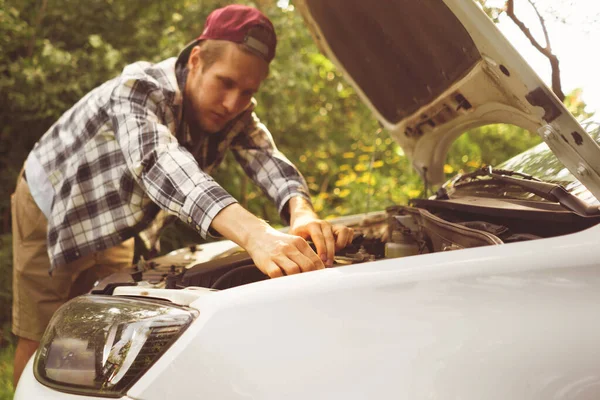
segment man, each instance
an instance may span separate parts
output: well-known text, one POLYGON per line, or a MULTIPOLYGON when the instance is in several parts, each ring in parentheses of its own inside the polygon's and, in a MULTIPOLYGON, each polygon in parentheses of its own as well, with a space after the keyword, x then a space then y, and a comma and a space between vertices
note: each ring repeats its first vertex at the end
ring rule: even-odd
POLYGON ((276 38, 272 23, 255 8, 235 5, 213 11, 208 18, 202 35, 186 47, 178 57, 155 64, 140 62, 127 66, 121 75, 93 90, 62 116, 37 143, 27 159, 13 196, 14 276, 13 331, 19 338, 15 358, 15 386, 28 359, 35 351, 53 312, 68 299, 88 291, 96 280, 132 263, 133 236, 138 234, 150 246, 154 245, 165 215, 179 217, 205 237, 213 230, 245 248, 261 271, 271 277, 275 277, 320 269, 332 265, 335 250, 345 247, 352 239, 353 230, 321 221, 313 210, 304 179, 292 164, 277 150, 267 129, 254 114, 253 96, 268 73, 269 65, 275 54, 276 38), (231 149, 245 171, 276 204, 283 218, 290 221, 290 235, 279 232, 241 207, 209 174, 222 160, 227 149, 231 149), (306 244, 309 237, 314 242, 318 255, 306 244))

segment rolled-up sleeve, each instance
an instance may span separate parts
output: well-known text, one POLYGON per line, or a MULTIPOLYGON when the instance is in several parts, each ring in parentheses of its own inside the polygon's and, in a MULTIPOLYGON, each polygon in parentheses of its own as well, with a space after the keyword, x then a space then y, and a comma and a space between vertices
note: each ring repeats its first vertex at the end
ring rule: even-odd
POLYGON ((295 166, 277 149, 271 134, 265 125, 261 123, 255 114, 251 112, 247 119, 247 125, 243 132, 236 137, 231 148, 237 160, 246 173, 275 204, 283 220, 289 223, 289 210, 286 206, 289 200, 295 196, 301 196, 311 203, 307 185, 305 179, 295 166))
POLYGON ((111 93, 110 108, 112 123, 116 138, 125 157, 127 166, 152 201, 168 213, 176 216, 200 233, 206 239, 211 224, 216 215, 227 206, 236 202, 234 198, 200 168, 193 156, 179 143, 165 122, 174 120, 164 94, 154 83, 144 80, 131 79, 122 83, 111 93))

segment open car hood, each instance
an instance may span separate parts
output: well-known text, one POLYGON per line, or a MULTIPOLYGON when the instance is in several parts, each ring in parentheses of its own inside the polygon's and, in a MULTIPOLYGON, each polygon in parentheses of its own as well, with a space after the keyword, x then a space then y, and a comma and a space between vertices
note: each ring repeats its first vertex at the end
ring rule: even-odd
POLYGON ((384 126, 412 160, 415 168, 430 183, 436 184, 444 182, 443 168, 448 150, 455 139, 467 130, 493 123, 513 124, 539 134, 563 163, 596 197, 600 199, 600 149, 553 93, 512 46, 482 10, 472 0, 397 0, 375 1, 353 0, 295 0, 294 5, 300 10, 320 50, 335 63, 384 126))

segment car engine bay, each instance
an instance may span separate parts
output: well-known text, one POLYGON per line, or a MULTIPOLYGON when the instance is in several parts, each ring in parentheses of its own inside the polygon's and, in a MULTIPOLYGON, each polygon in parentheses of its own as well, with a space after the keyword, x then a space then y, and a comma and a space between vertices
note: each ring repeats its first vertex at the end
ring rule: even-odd
MULTIPOLYGON (((354 238, 350 245, 335 254, 333 268, 388 258, 397 258, 423 254, 524 241, 569 234, 588 228, 600 222, 600 216, 584 217, 566 210, 555 203, 534 201, 498 199, 465 196, 452 199, 413 199, 409 206, 391 206, 384 211, 363 215, 356 224, 347 224, 356 230, 354 238)), ((189 287, 200 287, 221 290, 268 279, 255 266, 248 254, 239 247, 230 248, 207 260, 198 261, 203 251, 202 245, 193 245, 150 260, 142 259, 135 265, 100 281, 92 290, 91 294, 111 294, 118 286, 143 286, 155 288, 178 289, 189 287)))

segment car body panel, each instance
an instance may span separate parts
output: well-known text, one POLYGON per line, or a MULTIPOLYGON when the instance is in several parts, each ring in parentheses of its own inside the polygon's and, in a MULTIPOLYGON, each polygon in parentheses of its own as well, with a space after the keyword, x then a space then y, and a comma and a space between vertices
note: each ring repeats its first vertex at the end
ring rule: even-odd
MULTIPOLYGON (((600 300, 600 276, 597 272, 600 225, 574 234, 548 239, 386 260, 325 270, 257 283, 201 296, 189 306, 200 310, 200 315, 175 343, 141 378, 129 391, 124 399, 151 400, 169 398, 270 399, 401 397, 417 399, 435 398, 490 399, 596 399, 600 391, 600 349, 596 342, 600 332, 600 314, 596 311, 600 300)), ((31 360, 21 380, 15 398, 82 399, 90 397, 61 393, 46 387, 34 380, 31 360)))
POLYGON ((362 99, 413 161, 414 168, 430 183, 436 184, 444 182, 443 168, 448 150, 456 138, 468 130, 483 125, 497 123, 513 124, 533 132, 538 132, 565 165, 596 197, 600 197, 600 148, 489 19, 473 1, 457 0, 433 0, 425 2, 402 0, 393 2, 367 3, 357 0, 300 0, 294 3, 302 13, 319 47, 345 75, 362 99), (457 55, 445 48, 452 47, 452 38, 460 41, 467 63, 456 62, 457 55), (368 57, 356 57, 352 50, 373 49, 368 57), (404 95, 395 97, 383 88, 387 86, 404 95), (395 114, 387 108, 390 101, 395 101, 397 109, 395 114), (377 65, 380 59, 392 65, 382 68, 377 65), (401 80, 395 76, 404 72, 409 76, 401 80), (472 41, 465 39, 461 30, 465 30, 472 41), (392 35, 403 34, 404 42, 392 35), (414 66, 423 65, 424 72, 414 66), (424 83, 434 81, 433 87, 424 83))
POLYGON ((600 276, 597 272, 600 225, 575 234, 549 239, 380 261, 326 270, 242 286, 202 297, 191 305, 200 310, 200 316, 173 346, 128 392, 129 397, 149 400, 167 398, 272 399, 399 397, 418 399, 432 398, 493 399, 519 398, 536 399, 596 399, 600 391, 600 347, 596 344, 600 331, 600 314, 596 311, 600 300, 600 276))

